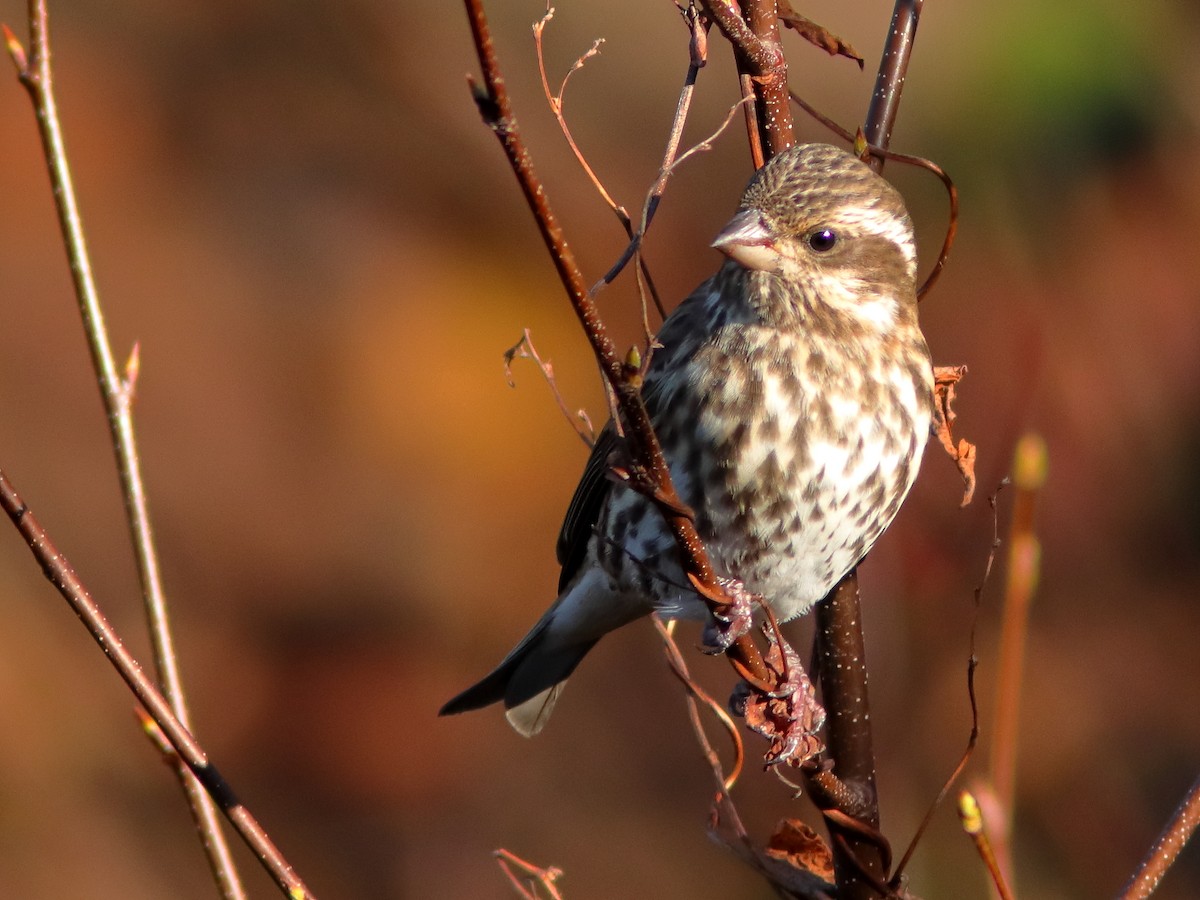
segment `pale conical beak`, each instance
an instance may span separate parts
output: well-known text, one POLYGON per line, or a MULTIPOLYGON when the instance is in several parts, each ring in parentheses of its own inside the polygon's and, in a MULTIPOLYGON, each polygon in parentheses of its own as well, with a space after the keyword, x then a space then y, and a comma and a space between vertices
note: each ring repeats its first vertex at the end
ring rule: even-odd
POLYGON ((778 270, 781 259, 770 230, 759 211, 752 209, 741 209, 712 241, 712 246, 747 269, 771 272, 778 270))

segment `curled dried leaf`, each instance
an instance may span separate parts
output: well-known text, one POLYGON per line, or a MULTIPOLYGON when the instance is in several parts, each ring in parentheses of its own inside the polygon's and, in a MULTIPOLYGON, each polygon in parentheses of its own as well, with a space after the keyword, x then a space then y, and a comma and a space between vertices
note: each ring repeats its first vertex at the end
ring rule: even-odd
POLYGON ((778 0, 778 18, 786 26, 794 30, 810 43, 831 55, 840 55, 856 61, 860 69, 864 69, 864 61, 860 54, 848 43, 822 26, 794 11, 786 0, 778 0))
POLYGON ((834 873, 832 852, 822 837, 803 821, 788 818, 781 821, 770 838, 765 849, 765 856, 785 862, 796 868, 814 875, 829 883, 833 881, 834 873))
POLYGON ((934 366, 936 407, 937 415, 935 424, 939 440, 949 456, 953 459, 964 481, 964 494, 960 505, 964 507, 970 503, 975 489, 976 481, 975 467, 977 452, 977 447, 964 439, 955 442, 952 431, 953 423, 956 418, 953 406, 956 395, 956 386, 967 373, 966 365, 960 366, 934 366))

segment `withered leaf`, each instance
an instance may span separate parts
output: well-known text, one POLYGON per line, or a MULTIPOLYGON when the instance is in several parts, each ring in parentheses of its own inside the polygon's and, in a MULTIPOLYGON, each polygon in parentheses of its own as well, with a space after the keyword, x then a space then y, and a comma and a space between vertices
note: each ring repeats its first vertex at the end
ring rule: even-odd
POLYGON ((831 55, 839 55, 852 59, 858 63, 861 70, 864 66, 864 61, 860 54, 848 43, 822 26, 794 11, 786 0, 778 0, 778 18, 786 26, 794 30, 810 43, 831 55))
POLYGON ((817 876, 826 881, 833 881, 834 868, 831 850, 822 837, 804 822, 789 818, 781 821, 769 840, 764 853, 771 858, 786 862, 797 868, 817 876))

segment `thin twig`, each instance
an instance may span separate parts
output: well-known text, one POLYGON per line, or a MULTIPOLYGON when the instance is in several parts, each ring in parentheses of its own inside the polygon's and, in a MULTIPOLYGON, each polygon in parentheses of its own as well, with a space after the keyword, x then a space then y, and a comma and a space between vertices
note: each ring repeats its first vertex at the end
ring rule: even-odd
POLYGON ((959 798, 959 813, 962 827, 971 839, 990 876, 997 893, 1001 900, 1013 900, 1013 895, 1001 870, 984 826, 982 813, 975 797, 969 791, 961 791, 959 798))
MULTIPOLYGON (((139 575, 157 676, 176 716, 189 728, 189 717, 168 617, 139 460, 132 411, 138 369, 136 345, 123 378, 118 372, 93 275, 70 171, 53 88, 46 0, 29 0, 30 55, 28 60, 14 35, 5 27, 6 45, 17 67, 18 77, 31 99, 37 120, 67 256, 92 361, 106 412, 139 575)), ((216 812, 205 792, 182 767, 179 772, 216 882, 226 900, 239 900, 245 896, 216 812)))
POLYGON ((58 549, 4 474, 0 470, 0 505, 23 537, 46 576, 66 600, 131 690, 169 741, 180 758, 285 893, 294 900, 313 900, 313 896, 246 807, 238 801, 231 788, 208 758, 207 753, 173 712, 164 696, 144 673, 141 665, 127 649, 65 557, 58 549))
POLYGON ((538 885, 544 889, 549 900, 564 900, 556 885, 556 881, 564 875, 563 871, 556 867, 542 868, 525 860, 508 850, 502 848, 492 852, 494 857, 511 884, 524 900, 541 900, 537 891, 538 885), (518 875, 518 871, 526 878, 524 882, 518 875))
POLYGON ((516 387, 511 367, 515 359, 527 359, 533 361, 549 387, 557 405, 563 415, 586 446, 591 449, 595 442, 595 429, 586 411, 582 408, 572 413, 561 392, 551 362, 542 359, 532 341, 530 329, 524 328, 521 340, 504 352, 505 375, 510 387, 516 387))
POLYGON ((1118 900, 1142 900, 1152 894, 1200 823, 1200 778, 1197 778, 1131 879, 1119 896, 1118 900))
POLYGON ((899 884, 909 863, 935 814, 964 771, 975 750, 980 732, 979 723, 979 711, 975 683, 975 675, 978 664, 976 649, 976 636, 984 591, 990 579, 1001 542, 999 537, 998 494, 1009 484, 1006 480, 1001 482, 988 500, 992 515, 993 535, 982 576, 973 593, 974 605, 974 615, 971 624, 966 685, 971 714, 971 725, 966 746, 960 759, 930 805, 893 874, 891 882, 894 886, 899 884))
MULTIPOLYGON (((543 44, 543 34, 554 13, 553 8, 548 8, 545 16, 534 25, 535 47, 545 97, 573 154, 598 193, 617 217, 628 239, 634 240, 634 232, 631 219, 626 209, 614 199, 597 175, 575 140, 563 111, 565 90, 570 76, 584 65, 589 58, 598 54, 604 39, 597 39, 589 50, 579 58, 563 78, 557 95, 551 93, 545 67, 543 44)), ((667 313, 644 261, 639 255, 637 272, 646 331, 650 331, 645 297, 648 290, 661 318, 665 319, 667 313)), ((690 69, 680 101, 686 116, 686 105, 690 105, 691 88, 694 84, 696 69, 690 69)), ((595 285, 592 290, 596 291, 603 285, 595 285)))
POLYGON ((674 639, 674 621, 665 624, 656 612, 651 618, 664 644, 664 652, 672 671, 686 688, 689 717, 695 734, 720 790, 727 794, 732 790, 740 776, 744 763, 744 746, 739 730, 726 710, 693 679, 674 639), (708 739, 701 720, 697 701, 702 702, 718 719, 729 736, 734 749, 734 761, 731 771, 726 775, 721 764, 719 756, 708 739))
MULTIPOLYGON (((947 262, 956 237, 959 217, 959 202, 957 186, 941 166, 925 158, 904 154, 868 145, 867 150, 871 155, 920 167, 930 171, 942 181, 947 193, 949 205, 949 217, 943 244, 936 261, 917 292, 918 301, 922 300, 938 280, 947 262)), ((848 143, 853 143, 855 136, 835 121, 822 113, 792 90, 790 98, 808 114, 848 143)))
MULTIPOLYGON (((483 84, 470 80, 475 101, 484 120, 498 137, 529 205, 560 278, 585 331, 602 372, 616 399, 630 458, 638 463, 639 477, 629 484, 656 502, 673 534, 689 577, 707 589, 702 595, 713 614, 725 616, 735 603, 721 585, 685 505, 679 499, 640 393, 640 380, 627 371, 588 291, 581 273, 518 130, 481 0, 464 0, 483 76, 483 84)), ((732 663, 747 668, 766 679, 768 672, 758 649, 746 634, 734 642, 727 654, 732 663)))
POLYGON ((696 154, 710 150, 716 141, 730 125, 738 109, 745 101, 741 101, 730 108, 725 118, 713 133, 690 148, 676 159, 673 154, 676 148, 669 146, 659 176, 646 195, 639 225, 623 253, 599 281, 590 289, 590 297, 594 298, 602 288, 612 282, 640 252, 642 243, 669 180, 676 168, 696 154))

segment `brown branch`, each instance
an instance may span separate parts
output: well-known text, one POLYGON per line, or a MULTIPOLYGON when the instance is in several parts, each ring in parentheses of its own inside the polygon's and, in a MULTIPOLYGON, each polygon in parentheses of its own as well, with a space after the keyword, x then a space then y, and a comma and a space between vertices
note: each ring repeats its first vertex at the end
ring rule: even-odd
MULTIPOLYGON (((897 0, 864 127, 864 134, 869 144, 885 150, 889 147, 921 11, 924 0, 897 0)), ((883 159, 876 156, 868 162, 877 172, 882 169, 883 159)))
POLYGON ((206 752, 172 710, 168 702, 148 677, 102 612, 67 560, 58 549, 4 474, 0 470, 0 504, 26 542, 47 577, 68 603, 171 745, 176 753, 254 853, 284 893, 295 900, 313 900, 313 896, 249 811, 235 796, 232 789, 209 760, 206 752))
MULTIPOLYGON (((481 0, 464 0, 483 76, 483 85, 468 79, 482 118, 498 137, 530 208, 560 278, 588 338, 605 380, 613 391, 631 460, 634 464, 630 485, 655 501, 662 512, 680 550, 685 572, 708 589, 703 595, 713 616, 726 617, 735 604, 719 581, 688 512, 675 491, 667 465, 640 394, 640 376, 627 372, 584 282, 583 277, 518 130, 481 0)), ((727 652, 730 659, 766 679, 768 673, 758 649, 747 635, 740 637, 727 652)))
MULTIPOLYGON (((818 606, 815 611, 822 700, 827 712, 825 739, 832 766, 829 771, 843 786, 832 811, 845 813, 877 833, 879 821, 863 636, 856 570, 852 570, 818 606)), ((884 856, 877 842, 865 839, 861 833, 836 825, 828 807, 821 805, 819 795, 811 794, 825 815, 833 842, 835 869, 840 898, 874 897, 873 882, 887 879, 884 856)))
MULTIPOLYGON (((139 576, 157 676, 176 716, 188 727, 189 717, 170 626, 139 459, 132 411, 138 368, 137 344, 129 360, 124 378, 118 372, 93 275, 66 153, 62 128, 57 110, 51 66, 46 0, 29 0, 30 54, 28 58, 12 32, 4 26, 6 46, 17 68, 18 79, 28 93, 35 112, 73 282, 94 369, 105 409, 139 576)), ((245 896, 216 811, 204 790, 183 767, 178 769, 214 878, 226 900, 240 900, 245 896)))
MULTIPOLYGON (((755 124, 763 162, 795 143, 787 80, 787 61, 781 45, 775 0, 744 0, 741 13, 729 0, 704 0, 703 7, 733 46, 744 98, 748 83, 756 98, 755 124)), ((762 164, 755 153, 756 168, 762 164)))
POLYGON ((1131 879, 1119 896, 1118 900, 1142 900, 1150 895, 1156 888, 1200 823, 1200 777, 1193 784, 1131 879))

